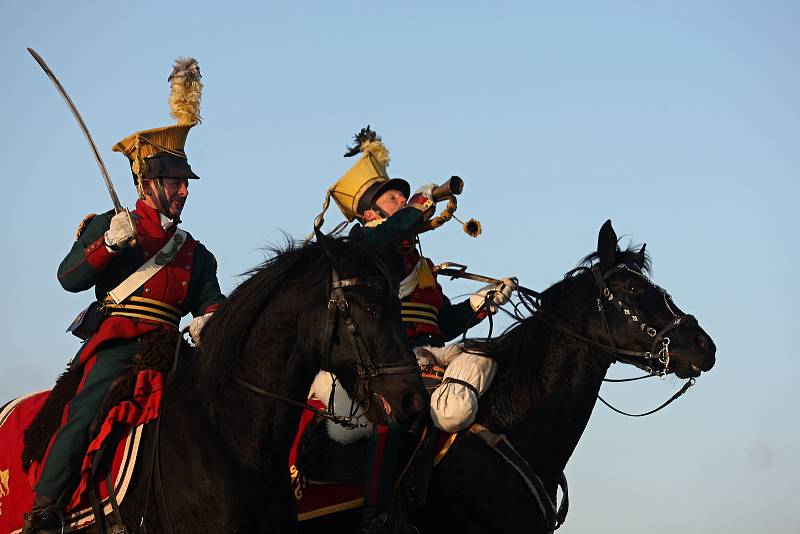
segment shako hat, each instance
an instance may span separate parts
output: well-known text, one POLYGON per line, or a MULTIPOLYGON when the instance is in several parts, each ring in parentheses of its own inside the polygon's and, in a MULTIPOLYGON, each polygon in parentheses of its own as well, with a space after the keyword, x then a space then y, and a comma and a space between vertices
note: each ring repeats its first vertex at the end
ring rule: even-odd
POLYGON ((358 215, 371 208, 377 198, 387 190, 396 189, 400 191, 408 198, 411 186, 406 181, 398 178, 390 179, 386 170, 389 163, 389 152, 378 135, 368 126, 355 135, 355 144, 345 153, 345 157, 351 157, 361 153, 360 159, 335 183, 329 189, 329 193, 336 203, 340 210, 349 222, 355 219, 358 215))
POLYGON ((191 169, 184 148, 189 130, 201 121, 199 112, 202 87, 199 65, 194 58, 178 58, 168 79, 171 88, 169 100, 171 116, 177 120, 177 124, 135 132, 114 145, 113 151, 123 153, 130 161, 135 183, 141 192, 141 180, 160 178, 200 178, 191 169))

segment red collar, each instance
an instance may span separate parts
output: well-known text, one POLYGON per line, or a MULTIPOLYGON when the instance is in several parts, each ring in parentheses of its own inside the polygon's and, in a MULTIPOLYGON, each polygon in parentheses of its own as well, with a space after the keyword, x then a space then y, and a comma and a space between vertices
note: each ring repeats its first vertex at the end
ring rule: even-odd
POLYGON ((155 237, 171 236, 175 232, 176 224, 165 231, 162 226, 159 212, 146 204, 143 200, 139 199, 136 203, 136 207, 134 211, 140 218, 139 223, 142 228, 146 230, 146 234, 155 237))
POLYGON ((134 211, 141 217, 160 226, 160 217, 158 211, 152 208, 148 205, 142 199, 138 199, 136 203, 136 207, 134 211))

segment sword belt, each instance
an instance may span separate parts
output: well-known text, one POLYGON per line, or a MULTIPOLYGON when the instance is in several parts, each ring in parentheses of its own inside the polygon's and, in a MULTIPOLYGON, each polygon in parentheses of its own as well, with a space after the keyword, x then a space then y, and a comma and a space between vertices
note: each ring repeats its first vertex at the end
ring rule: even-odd
POLYGON ((116 304, 110 297, 106 297, 103 302, 107 316, 122 316, 159 322, 178 328, 182 314, 181 310, 173 306, 157 300, 135 296, 128 296, 121 304, 116 304))

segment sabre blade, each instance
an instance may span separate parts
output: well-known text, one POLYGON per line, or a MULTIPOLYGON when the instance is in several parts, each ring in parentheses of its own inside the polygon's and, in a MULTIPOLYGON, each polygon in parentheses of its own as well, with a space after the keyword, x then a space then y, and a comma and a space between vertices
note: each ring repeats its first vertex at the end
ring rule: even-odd
POLYGON ((95 143, 89 131, 75 105, 55 75, 40 55, 29 46, 27 49, 32 56, 44 71, 66 103, 79 126, 91 149, 100 170, 109 193, 116 213, 124 211, 117 195, 109 174, 95 143))

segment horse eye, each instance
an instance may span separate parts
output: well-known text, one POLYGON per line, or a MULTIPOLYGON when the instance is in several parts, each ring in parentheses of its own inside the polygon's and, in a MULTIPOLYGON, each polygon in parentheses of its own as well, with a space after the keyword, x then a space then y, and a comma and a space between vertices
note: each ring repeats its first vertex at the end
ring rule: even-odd
POLYGON ((642 293, 643 292, 642 288, 632 285, 628 287, 628 292, 632 295, 638 295, 642 293))
POLYGON ((379 314, 379 310, 377 306, 373 305, 368 305, 366 306, 365 307, 365 311, 374 317, 377 317, 379 314))

